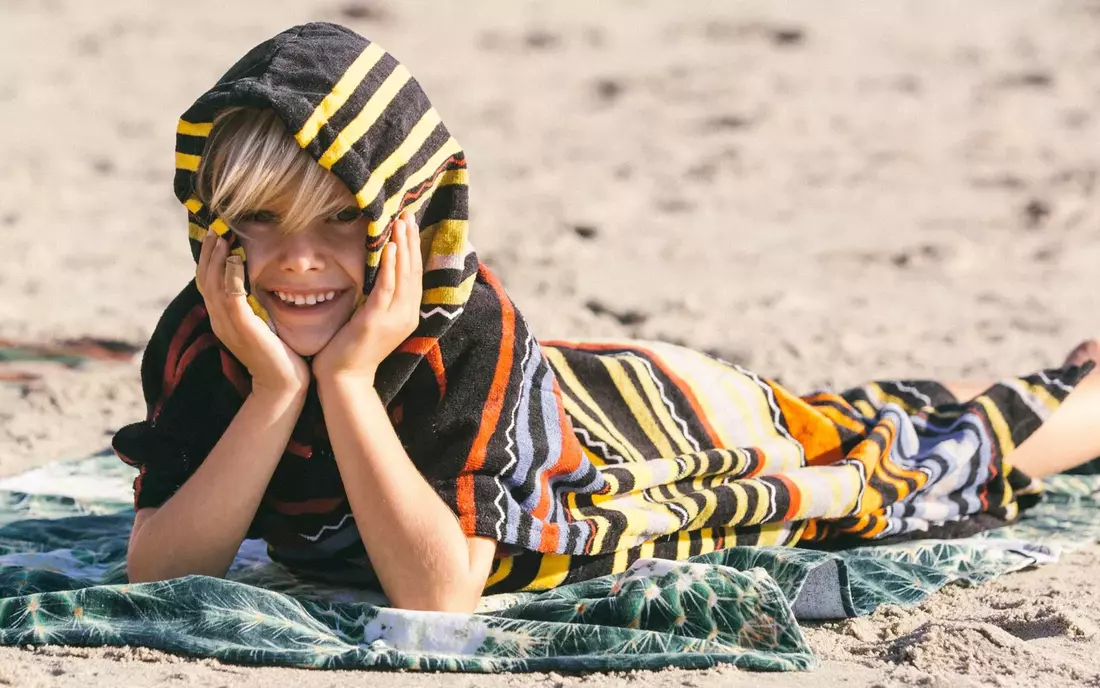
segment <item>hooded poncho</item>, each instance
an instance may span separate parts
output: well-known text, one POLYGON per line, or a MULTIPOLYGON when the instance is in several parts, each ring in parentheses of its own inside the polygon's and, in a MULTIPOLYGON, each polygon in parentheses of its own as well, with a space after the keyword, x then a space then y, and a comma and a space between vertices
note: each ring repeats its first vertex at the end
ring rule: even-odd
MULTIPOLYGON (((841 394, 794 395, 774 382, 692 349, 655 342, 540 342, 468 240, 468 169, 463 152, 407 69, 377 45, 338 25, 315 23, 289 29, 251 50, 182 116, 177 133, 175 193, 187 209, 193 256, 208 230, 226 236, 234 253, 248 260, 230 228, 195 196, 195 177, 217 112, 232 105, 274 109, 302 148, 349 187, 369 223, 366 291, 370 290, 393 217, 409 207, 423 229, 424 289, 418 328, 382 365, 375 383, 399 437, 420 473, 457 515, 465 534, 491 537, 501 543, 486 590, 543 589, 625 569, 641 555, 680 559, 738 545, 861 542, 911 536, 1015 517, 1040 488, 1005 460, 1005 456, 1041 424, 1085 371, 1070 367, 1007 380, 965 405, 932 382, 882 382, 841 394)), ((165 310, 143 356, 142 380, 149 413, 144 421, 120 429, 113 444, 121 459, 141 469, 134 483, 134 508, 158 507, 172 496, 211 451, 251 390, 248 372, 214 336, 201 296, 191 281, 165 310)), ((272 559, 302 574, 342 582, 371 581, 371 568, 340 479, 315 390, 306 404, 247 535, 265 539, 272 559)), ((268 318, 254 298, 249 299, 259 317, 268 318)))

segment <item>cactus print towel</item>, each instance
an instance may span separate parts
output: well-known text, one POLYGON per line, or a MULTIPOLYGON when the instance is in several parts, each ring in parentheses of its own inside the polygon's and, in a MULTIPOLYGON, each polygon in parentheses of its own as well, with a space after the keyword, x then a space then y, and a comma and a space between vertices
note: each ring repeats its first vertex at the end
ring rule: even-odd
POLYGON ((487 595, 474 615, 403 611, 388 608, 379 592, 303 582, 269 559, 260 541, 246 540, 226 580, 196 575, 157 583, 127 584, 124 565, 132 514, 132 470, 107 454, 78 461, 57 463, 0 481, 0 644, 133 645, 238 663, 324 668, 366 668, 479 672, 615 670, 710 666, 727 662, 749 670, 807 670, 817 664, 797 621, 869 614, 880 604, 914 604, 948 583, 978 584, 1008 572, 1057 559, 1060 550, 1100 538, 1100 476, 1058 476, 1048 480, 1043 501, 1015 524, 957 540, 922 540, 829 552, 787 547, 736 547, 677 561, 641 558, 626 571, 544 591, 487 595))

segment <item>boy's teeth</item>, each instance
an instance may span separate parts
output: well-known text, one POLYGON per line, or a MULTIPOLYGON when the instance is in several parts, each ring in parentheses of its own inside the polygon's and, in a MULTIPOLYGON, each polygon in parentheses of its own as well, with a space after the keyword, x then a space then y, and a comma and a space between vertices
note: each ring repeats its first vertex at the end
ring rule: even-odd
POLYGON ((335 298, 336 292, 332 291, 325 293, 302 295, 293 295, 277 291, 275 293, 282 301, 286 303, 300 306, 305 305, 314 305, 335 298))

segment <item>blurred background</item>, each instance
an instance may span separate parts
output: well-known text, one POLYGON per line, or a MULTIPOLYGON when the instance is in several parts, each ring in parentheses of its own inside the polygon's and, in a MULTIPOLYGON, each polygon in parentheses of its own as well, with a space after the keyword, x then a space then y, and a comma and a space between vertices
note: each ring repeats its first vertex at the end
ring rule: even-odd
MULTIPOLYGON (((637 338, 673 341, 715 353, 804 392, 885 377, 996 378, 1059 364, 1077 342, 1100 332, 1100 0, 663 1, 659 0, 290 1, 0 0, 0 477, 105 447, 116 428, 143 417, 138 355, 164 307, 193 275, 184 211, 171 193, 175 125, 180 114, 249 48, 292 25, 317 19, 341 22, 378 42, 409 66, 468 155, 471 178, 472 239, 540 338, 637 338)), ((1100 651, 1100 546, 1067 554, 1063 562, 972 589, 946 588, 920 608, 886 609, 874 617, 804 628, 824 666, 811 677, 818 685, 1072 685, 1100 651)), ((226 667, 136 649, 55 647, 32 652, 0 647, 0 682, 15 685, 224 685, 230 672, 256 685, 328 686, 336 678, 324 672, 226 667)), ((805 685, 804 675, 748 675, 718 670, 590 677, 595 685, 805 685)), ((580 684, 556 674, 488 677, 386 675, 393 686, 580 684)), ((369 684, 376 675, 339 676, 369 684)))
MULTIPOLYGON (((163 308, 193 275, 184 212, 171 193, 175 123, 187 106, 253 45, 296 23, 320 19, 344 23, 387 48, 410 68, 467 152, 471 172, 472 239, 541 338, 644 338, 679 342, 715 353, 803 391, 885 377, 998 377, 1058 364, 1078 340, 1098 334, 1100 242, 1100 2, 1084 0, 733 2, 610 0, 603 2, 190 2, 1 0, 0 31, 0 340, 38 347, 80 337, 115 341, 115 352, 142 348, 163 308)), ((144 414, 136 359, 121 363, 89 361, 79 368, 25 361, 0 389, 0 474, 104 445, 115 428, 144 414)))

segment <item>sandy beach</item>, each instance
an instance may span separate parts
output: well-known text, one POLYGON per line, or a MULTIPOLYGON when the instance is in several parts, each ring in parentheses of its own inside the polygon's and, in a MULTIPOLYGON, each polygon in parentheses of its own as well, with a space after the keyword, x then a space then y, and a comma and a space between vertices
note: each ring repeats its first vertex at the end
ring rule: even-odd
MULTIPOLYGON (((144 346, 163 308, 193 274, 183 210, 171 193, 175 123, 182 111, 247 49, 286 27, 312 20, 338 21, 377 41, 409 66, 469 156, 472 240, 541 339, 627 337, 672 341, 714 352, 802 392, 884 378, 993 379, 1059 364, 1075 343, 1100 334, 1100 1, 1084 0, 749 2, 373 2, 159 3, 6 0, 0 7, 0 314, 0 341, 45 342, 86 336, 144 346)), ((805 626, 822 666, 812 674, 757 675, 725 669, 580 676, 379 674, 240 667, 132 648, 0 648, 0 686, 255 685, 527 686, 855 686, 1100 685, 1100 546, 1091 544, 1054 563, 975 588, 948 587, 917 608, 883 608, 872 617, 805 626)), ((117 428, 145 414, 137 356, 127 362, 17 364, 28 380, 0 385, 0 477, 103 448, 117 428)))

